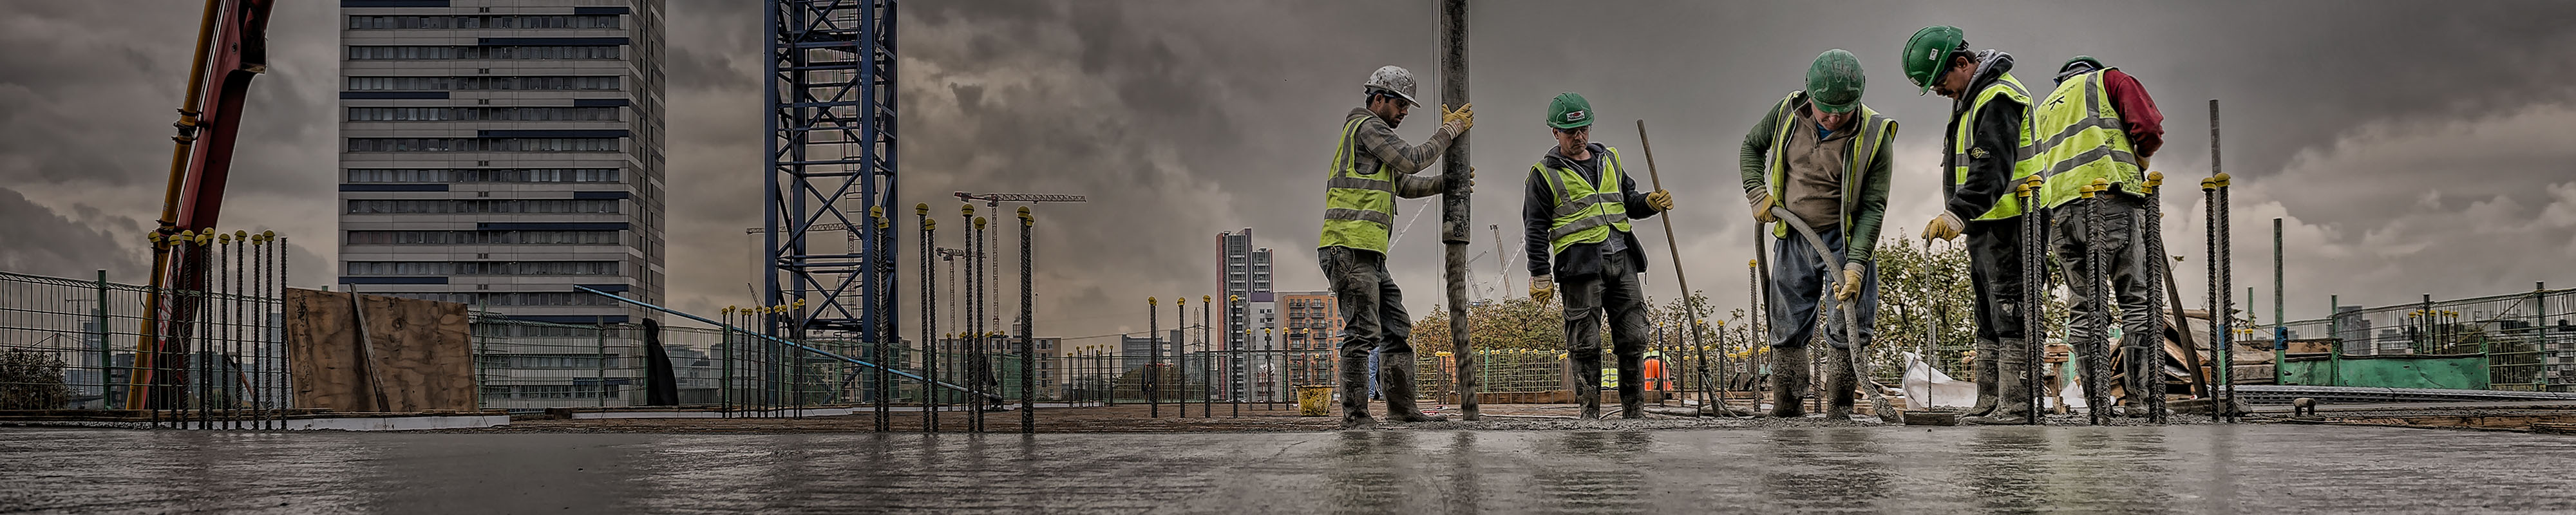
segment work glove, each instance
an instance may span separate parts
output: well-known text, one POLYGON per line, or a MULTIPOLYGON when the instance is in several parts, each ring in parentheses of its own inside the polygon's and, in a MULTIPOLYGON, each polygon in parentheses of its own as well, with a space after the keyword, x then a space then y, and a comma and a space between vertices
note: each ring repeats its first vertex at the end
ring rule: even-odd
POLYGON ((1776 198, 1766 193, 1761 199, 1753 204, 1752 208, 1754 217, 1758 223, 1772 223, 1777 221, 1776 215, 1771 212, 1776 203, 1776 198))
POLYGON ((1535 302, 1544 303, 1553 293, 1552 283, 1549 276, 1532 276, 1529 285, 1529 296, 1535 302))
POLYGON ((1446 107, 1442 107, 1442 118, 1443 128, 1449 130, 1453 135, 1462 134, 1474 125, 1472 103, 1460 105, 1456 110, 1450 110, 1446 107))
POLYGON ((1646 195, 1645 200, 1649 206, 1652 206, 1657 212, 1666 212, 1671 210, 1674 206, 1672 198, 1668 191, 1659 189, 1646 195))
POLYGON ((1862 275, 1865 269, 1865 265, 1858 263, 1847 263, 1842 272, 1842 280, 1836 284, 1834 294, 1837 301, 1850 301, 1859 293, 1862 275))
POLYGON ((2138 162, 2138 167, 2141 173, 2152 170, 2150 167, 2150 158, 2141 156, 2137 158, 2138 162))
POLYGON ((1964 222, 1951 213, 1945 211, 1928 223, 1923 232, 1923 238, 1929 240, 1935 239, 1944 240, 1954 239, 1964 231, 1964 222))

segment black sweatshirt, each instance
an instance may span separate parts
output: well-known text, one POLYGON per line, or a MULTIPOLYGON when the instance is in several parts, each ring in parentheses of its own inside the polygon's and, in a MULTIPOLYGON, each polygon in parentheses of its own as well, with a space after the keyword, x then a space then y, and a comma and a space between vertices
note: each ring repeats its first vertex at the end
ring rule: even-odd
MULTIPOLYGON (((1551 170, 1534 166, 1526 182, 1526 193, 1524 201, 1525 249, 1528 259, 1528 269, 1531 276, 1554 275, 1554 281, 1561 282, 1600 274, 1602 268, 1604 243, 1583 243, 1571 245, 1551 258, 1552 239, 1550 235, 1558 200, 1543 173, 1555 173, 1551 170)), ((1564 156, 1552 145, 1541 161, 1541 166, 1571 168, 1591 182, 1597 183, 1600 176, 1599 164, 1614 159, 1609 149, 1600 143, 1586 143, 1594 159, 1588 162, 1574 161, 1564 156)), ((1642 219, 1658 214, 1638 190, 1630 169, 1623 162, 1616 164, 1622 172, 1620 190, 1624 197, 1623 204, 1630 219, 1642 219)), ((1612 237, 1621 239, 1628 257, 1638 272, 1644 272, 1647 264, 1642 248, 1631 232, 1612 230, 1612 237)))
MULTIPOLYGON (((2028 121, 2027 106, 2001 97, 1987 103, 1976 115, 1969 155, 1950 155, 1947 159, 1967 161, 1967 181, 1954 183, 1951 169, 1945 165, 1938 178, 1946 197, 1945 209, 1962 220, 1972 220, 1992 209, 2012 188, 2012 175, 2021 132, 2028 121)), ((1988 50, 1992 55, 1982 59, 1971 86, 1961 100, 1954 102, 1954 110, 1945 133, 1945 149, 1957 148, 1956 137, 1957 125, 1977 94, 2007 74, 2012 67, 2011 55, 1988 50)))

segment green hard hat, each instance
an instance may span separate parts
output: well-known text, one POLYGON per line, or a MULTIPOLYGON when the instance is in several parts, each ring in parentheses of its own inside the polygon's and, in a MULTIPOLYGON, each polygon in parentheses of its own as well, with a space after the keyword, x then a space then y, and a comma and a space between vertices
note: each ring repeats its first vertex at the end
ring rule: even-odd
POLYGON ((1593 114, 1588 102, 1583 96, 1572 92, 1564 92, 1554 97, 1549 106, 1547 124, 1556 129, 1567 129, 1592 125, 1593 114))
POLYGON ((1864 91, 1865 77, 1855 56, 1850 52, 1840 49, 1833 49, 1820 54, 1811 65, 1805 77, 1805 92, 1817 108, 1828 113, 1848 113, 1857 107, 1864 91))
POLYGON ((1926 27, 1917 31, 1907 42, 1900 57, 1900 63, 1907 77, 1922 90, 1918 94, 1927 93, 1944 70, 1952 55, 1964 41, 1963 31, 1957 27, 1943 25, 1926 27))

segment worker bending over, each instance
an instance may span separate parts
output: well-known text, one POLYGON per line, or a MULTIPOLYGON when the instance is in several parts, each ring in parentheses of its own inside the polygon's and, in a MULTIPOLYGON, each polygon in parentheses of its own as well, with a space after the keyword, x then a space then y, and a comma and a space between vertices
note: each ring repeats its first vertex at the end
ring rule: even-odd
POLYGON ((2023 265, 2039 241, 2025 241, 2017 227, 2020 216, 2031 216, 2010 193, 2015 183, 2037 173, 2040 163, 2028 119, 2031 100, 2026 90, 2011 73, 2013 57, 1997 50, 1970 51, 1961 29, 1949 25, 1922 28, 1907 41, 1899 60, 1910 81, 1925 90, 1954 100, 1945 137, 1946 154, 1939 182, 1945 199, 1943 211, 1925 226, 1924 238, 1947 240, 1966 235, 1977 305, 1977 372, 1980 400, 1963 421, 1984 424, 2022 424, 2037 415, 2030 410, 2030 356, 2040 350, 2039 334, 2026 334, 2025 323, 2032 307, 2023 305, 2025 281, 2045 279, 2025 276, 2023 265))
POLYGON ((1898 123, 1860 103, 1866 79, 1854 54, 1835 48, 1818 56, 1805 74, 1804 88, 1780 99, 1746 135, 1739 149, 1739 173, 1757 225, 1778 222, 1773 207, 1783 207, 1821 237, 1828 249, 1843 259, 1842 269, 1834 272, 1807 240, 1792 235, 1786 224, 1771 227, 1769 339, 1772 348, 1773 416, 1803 417, 1800 393, 1806 391, 1810 340, 1822 333, 1832 352, 1826 369, 1827 418, 1847 421, 1855 399, 1856 380, 1849 365, 1854 349, 1865 347, 1872 336, 1877 294, 1872 252, 1882 226, 1892 175, 1888 158, 1898 123), (1843 331, 1842 310, 1827 308, 1828 317, 1817 317, 1825 292, 1825 273, 1839 272, 1834 301, 1856 300, 1859 341, 1851 341, 1843 331))
POLYGON ((1647 266, 1641 245, 1633 235, 1629 220, 1645 218, 1672 209, 1671 194, 1659 189, 1650 194, 1638 195, 1635 182, 1627 176, 1616 149, 1587 141, 1595 115, 1584 97, 1567 91, 1554 98, 1546 112, 1556 143, 1530 168, 1523 210, 1532 299, 1543 301, 1554 284, 1562 287, 1567 351, 1577 376, 1573 390, 1585 419, 1600 419, 1600 328, 1606 315, 1611 329, 1620 398, 1620 416, 1641 419, 1643 395, 1642 361, 1647 342, 1646 302, 1638 275, 1647 266))

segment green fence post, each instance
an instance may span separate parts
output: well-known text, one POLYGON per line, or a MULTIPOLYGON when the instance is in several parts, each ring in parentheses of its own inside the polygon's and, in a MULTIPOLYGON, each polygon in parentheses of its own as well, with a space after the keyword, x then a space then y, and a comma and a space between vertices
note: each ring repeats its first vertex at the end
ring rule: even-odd
POLYGON ((94 312, 92 317, 94 332, 98 342, 99 365, 97 369, 100 399, 100 408, 105 409, 112 409, 111 381, 110 377, 113 364, 106 312, 106 303, 108 299, 106 273, 105 269, 97 269, 94 287, 94 312))

